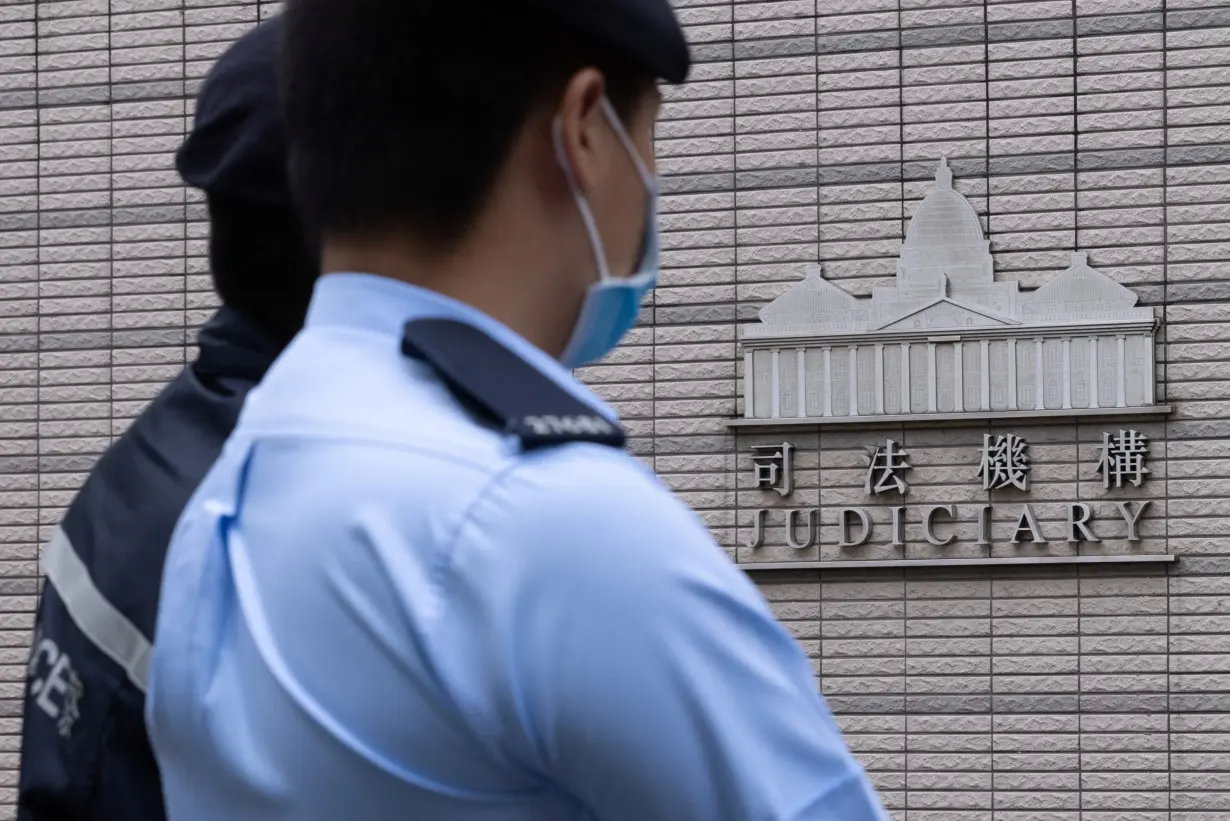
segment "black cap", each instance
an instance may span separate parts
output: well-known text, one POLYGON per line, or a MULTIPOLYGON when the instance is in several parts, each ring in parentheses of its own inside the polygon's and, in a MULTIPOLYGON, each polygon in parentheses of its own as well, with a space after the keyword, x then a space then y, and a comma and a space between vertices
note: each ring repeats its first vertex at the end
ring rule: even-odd
POLYGON ((572 27, 611 47, 657 77, 672 83, 683 83, 687 78, 692 61, 685 36, 668 0, 530 0, 535 4, 572 27))
POLYGON ((279 16, 258 25, 233 44, 217 61, 205 79, 197 100, 194 126, 176 155, 176 167, 186 184, 212 194, 235 198, 255 203, 288 206, 292 203, 286 165, 287 150, 279 103, 277 69, 282 23, 279 16))

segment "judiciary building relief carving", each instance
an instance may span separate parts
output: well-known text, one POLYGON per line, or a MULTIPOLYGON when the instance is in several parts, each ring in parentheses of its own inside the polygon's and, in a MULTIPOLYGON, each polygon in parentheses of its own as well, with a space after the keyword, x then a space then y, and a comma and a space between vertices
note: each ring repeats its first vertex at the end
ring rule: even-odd
POLYGON ((795 419, 826 423, 868 421, 877 417, 1050 416, 1145 412, 1155 408, 1155 320, 1152 308, 1138 307, 1136 294, 1090 267, 1085 253, 1073 252, 1070 265, 1037 290, 1021 292, 1016 281, 995 281, 990 246, 973 205, 952 187, 952 173, 945 160, 939 161, 935 184, 909 223, 893 285, 875 288, 869 298, 857 298, 823 278, 819 265, 811 265, 804 279, 760 311, 759 322, 743 327, 743 424, 795 419))

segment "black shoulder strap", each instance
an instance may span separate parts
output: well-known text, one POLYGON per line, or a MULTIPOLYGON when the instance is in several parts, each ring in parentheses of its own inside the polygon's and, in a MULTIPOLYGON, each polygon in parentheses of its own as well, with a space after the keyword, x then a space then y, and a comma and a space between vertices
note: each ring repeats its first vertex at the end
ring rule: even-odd
POLYGON ((473 325, 452 319, 430 318, 407 322, 404 331, 401 351, 409 357, 422 360, 431 365, 453 393, 509 433, 518 437, 524 450, 528 450, 571 442, 587 442, 619 448, 624 446, 626 437, 621 427, 609 421, 519 356, 473 325))

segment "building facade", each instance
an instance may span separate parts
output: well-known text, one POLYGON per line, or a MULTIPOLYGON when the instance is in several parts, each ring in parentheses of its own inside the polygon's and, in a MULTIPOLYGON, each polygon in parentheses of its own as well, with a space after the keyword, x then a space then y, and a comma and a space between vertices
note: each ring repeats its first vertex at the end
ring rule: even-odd
MULTIPOLYGON (((664 185, 662 283, 626 345, 581 375, 622 411, 636 452, 708 523, 721 547, 746 568, 813 659, 819 683, 895 816, 903 821, 1205 821, 1230 818, 1230 1, 1192 0, 675 0, 698 59, 691 84, 669 89, 656 144, 664 185)), ((0 5, 0 730, 0 805, 14 798, 24 672, 37 591, 37 553, 97 455, 192 354, 193 331, 211 310, 202 201, 173 174, 171 156, 189 125, 198 81, 224 47, 277 4, 246 0, 10 0, 0 5)))
POLYGON ((1135 293, 1089 267, 1087 252, 1074 252, 1070 266, 1038 289, 1021 293, 1018 281, 994 281, 994 263, 977 214, 968 199, 953 189, 947 159, 940 159, 935 186, 910 217, 893 287, 874 287, 870 298, 861 300, 823 279, 819 265, 809 266, 807 277, 761 310, 759 322, 743 325, 743 416, 749 420, 818 419, 830 424, 843 416, 848 423, 948 414, 982 420, 1031 416, 1058 409, 1091 415, 1153 412, 1156 365, 1155 320, 1153 309, 1138 307, 1135 293))

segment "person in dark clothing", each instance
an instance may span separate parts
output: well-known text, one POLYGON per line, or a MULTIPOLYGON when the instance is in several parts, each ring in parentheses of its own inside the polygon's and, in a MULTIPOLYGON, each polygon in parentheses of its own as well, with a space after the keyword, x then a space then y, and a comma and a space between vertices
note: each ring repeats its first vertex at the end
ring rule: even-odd
POLYGON ((302 325, 318 269, 317 254, 295 214, 287 180, 284 142, 277 102, 276 62, 282 21, 276 17, 249 32, 218 60, 200 92, 194 128, 175 158, 184 182, 205 192, 211 227, 209 258, 214 285, 223 305, 200 332, 197 359, 169 384, 100 459, 43 551, 42 564, 47 580, 39 606, 28 671, 18 802, 18 821, 149 821, 166 818, 158 769, 149 744, 144 719, 145 684, 166 549, 181 511, 215 460, 236 423, 245 398, 302 325))

